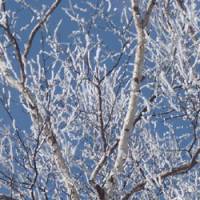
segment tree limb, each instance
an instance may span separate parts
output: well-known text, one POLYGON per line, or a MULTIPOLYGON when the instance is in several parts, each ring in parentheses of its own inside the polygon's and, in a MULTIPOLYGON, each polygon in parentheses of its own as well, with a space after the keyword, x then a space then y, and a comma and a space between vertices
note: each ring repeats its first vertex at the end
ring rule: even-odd
POLYGON ((34 96, 32 95, 31 91, 22 84, 13 78, 8 69, 6 63, 2 60, 0 60, 0 71, 5 79, 11 87, 12 87, 18 90, 24 98, 26 102, 30 108, 30 114, 33 118, 33 122, 37 123, 40 127, 42 125, 43 135, 45 135, 47 139, 47 141, 53 152, 53 157, 57 167, 58 168, 60 172, 66 187, 69 191, 72 197, 72 200, 79 200, 78 192, 77 191, 71 177, 70 176, 70 170, 65 161, 58 143, 56 136, 51 127, 50 119, 46 120, 42 118, 44 117, 40 114, 38 106, 34 96))
POLYGON ((23 58, 26 59, 32 46, 32 43, 34 38, 36 34, 39 30, 44 24, 48 19, 53 12, 58 6, 61 2, 61 0, 55 0, 55 1, 51 6, 44 16, 33 29, 30 34, 27 42, 25 46, 25 49, 23 54, 23 58))
MULTIPOLYGON (((200 148, 199 148, 194 155, 191 161, 191 162, 184 164, 178 167, 173 168, 169 171, 161 173, 157 176, 157 179, 159 179, 163 180, 168 177, 174 176, 187 173, 190 170, 197 164, 198 164, 197 159, 200 153, 200 148)), ((147 185, 147 180, 143 180, 145 181, 142 181, 132 188, 132 190, 123 197, 122 200, 127 200, 135 193, 145 189, 146 183, 147 185)))
POLYGON ((145 39, 144 27, 148 24, 149 17, 153 8, 154 3, 155 5, 155 0, 150 0, 149 3, 145 16, 145 18, 143 21, 141 14, 140 16, 140 11, 138 1, 136 0, 132 0, 132 10, 137 36, 137 45, 135 55, 135 59, 133 68, 133 72, 131 86, 131 93, 128 108, 128 110, 125 118, 123 127, 121 132, 120 137, 118 148, 117 157, 113 168, 105 186, 107 190, 108 195, 108 199, 112 197, 113 189, 116 184, 116 177, 118 173, 122 171, 124 163, 125 163, 127 157, 128 151, 128 143, 129 137, 134 127, 134 123, 136 116, 135 117, 136 111, 137 101, 139 94, 139 87, 141 79, 141 75, 143 66, 144 59, 145 39), (145 24, 144 22, 145 19, 145 24))
POLYGON ((25 65, 23 61, 19 45, 16 38, 15 37, 11 32, 9 24, 8 17, 6 14, 6 6, 5 1, 1 1, 1 10, 0 10, 5 16, 5 24, 0 24, 0 25, 5 31, 12 44, 13 45, 17 60, 18 60, 20 68, 20 79, 22 83, 25 83, 26 76, 25 75, 25 69, 24 71, 25 65))

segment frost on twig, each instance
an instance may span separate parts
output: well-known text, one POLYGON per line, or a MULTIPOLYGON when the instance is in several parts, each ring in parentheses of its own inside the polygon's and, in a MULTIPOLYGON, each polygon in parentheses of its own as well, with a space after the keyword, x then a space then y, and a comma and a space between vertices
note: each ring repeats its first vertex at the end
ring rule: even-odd
POLYGON ((199 115, 200 111, 199 90, 200 85, 199 66, 199 40, 193 41, 188 32, 190 24, 198 39, 199 11, 196 1, 182 1, 170 0, 158 1, 134 0, 131 7, 131 0, 115 1, 110 0, 98 1, 88 1, 70 0, 54 9, 55 0, 42 2, 14 0, 4 2, 5 23, 0 23, 0 35, 3 49, 0 53, 0 105, 1 115, 0 124, 8 126, 5 131, 0 128, 0 185, 6 196, 18 199, 46 199, 50 197, 54 199, 92 199, 101 200, 132 199, 156 199, 159 191, 161 196, 167 199, 177 198, 179 193, 192 199, 197 195, 199 175, 199 157, 196 153, 199 148, 199 115), (47 17, 49 10, 58 10, 47 17), (193 189, 189 193, 188 186, 193 189))

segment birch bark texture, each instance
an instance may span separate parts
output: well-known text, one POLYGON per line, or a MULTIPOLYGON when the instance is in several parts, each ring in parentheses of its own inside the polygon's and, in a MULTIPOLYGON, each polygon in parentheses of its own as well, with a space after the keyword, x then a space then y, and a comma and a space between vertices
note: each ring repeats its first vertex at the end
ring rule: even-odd
POLYGON ((151 0, 148 2, 148 6, 144 16, 142 16, 139 5, 139 2, 136 0, 132 0, 132 11, 137 37, 137 46, 135 51, 133 71, 131 83, 129 104, 128 107, 127 113, 124 120, 124 124, 122 130, 120 134, 119 142, 117 152, 117 158, 113 168, 111 172, 111 174, 107 181, 106 189, 107 189, 109 195, 108 199, 112 198, 113 192, 112 194, 113 189, 117 183, 116 180, 117 175, 122 171, 127 158, 128 152, 129 147, 128 147, 130 135, 132 132, 134 128, 134 122, 136 118, 137 101, 140 93, 140 80, 141 80, 144 61, 145 41, 145 29, 148 24, 149 19, 153 8, 156 2, 155 0, 151 0))
POLYGON ((26 88, 20 82, 20 81, 14 79, 11 72, 8 68, 6 63, 5 62, 2 57, 0 64, 0 71, 3 75, 8 84, 19 91, 23 97, 26 103, 30 108, 29 111, 34 123, 38 124, 41 130, 42 130, 42 134, 47 138, 47 141, 53 153, 53 157, 56 165, 59 170, 60 174, 66 188, 68 188, 69 194, 70 194, 72 199, 74 200, 78 200, 79 198, 78 194, 76 190, 75 184, 71 178, 70 175, 70 171, 63 157, 62 152, 57 141, 56 136, 52 130, 50 120, 44 120, 40 113, 39 109, 38 108, 37 103, 33 94, 26 88))
POLYGON ((8 84, 9 85, 18 91, 24 100, 26 105, 29 109, 30 115, 32 119, 32 124, 38 124, 39 129, 42 130, 42 134, 46 137, 47 142, 52 150, 53 156, 53 160, 54 160, 65 186, 68 190, 70 195, 73 200, 78 200, 79 196, 74 183, 70 176, 70 170, 66 163, 64 159, 55 134, 52 129, 51 122, 48 115, 46 119, 42 116, 38 107, 35 95, 30 91, 28 87, 26 87, 26 64, 27 64, 26 60, 32 47, 32 43, 37 33, 57 7, 60 4, 61 0, 56 0, 50 7, 46 12, 42 19, 37 23, 31 32, 25 46, 24 52, 21 54, 17 41, 14 37, 10 31, 8 22, 8 18, 5 12, 5 2, 0 0, 0 6, 2 15, 5 20, 1 24, 2 28, 7 32, 9 37, 14 45, 16 54, 17 54, 18 60, 20 64, 20 72, 21 76, 18 80, 13 77, 13 74, 9 67, 12 68, 14 67, 8 65, 10 64, 6 54, 3 46, 1 44, 1 54, 0 67, 0 71, 3 76, 8 84))

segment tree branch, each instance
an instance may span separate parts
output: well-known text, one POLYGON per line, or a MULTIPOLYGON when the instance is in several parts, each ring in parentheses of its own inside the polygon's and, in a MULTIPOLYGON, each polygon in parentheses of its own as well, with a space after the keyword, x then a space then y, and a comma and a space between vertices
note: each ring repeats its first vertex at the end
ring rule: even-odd
POLYGON ((109 157, 114 151, 117 148, 119 140, 117 140, 109 149, 108 151, 103 154, 103 155, 94 169, 90 177, 90 181, 91 185, 95 188, 98 194, 100 199, 103 200, 104 200, 105 196, 104 197, 105 193, 105 192, 103 188, 98 185, 97 187, 97 184, 95 182, 96 177, 99 172, 109 157), (100 190, 101 192, 101 193, 99 192, 100 190))
POLYGON ((6 63, 2 60, 0 60, 0 71, 10 86, 16 89, 21 93, 30 109, 30 114, 33 118, 33 122, 37 123, 40 127, 42 125, 43 135, 45 135, 47 139, 47 141, 53 152, 54 161, 55 161, 57 167, 60 171, 62 177, 64 181, 65 185, 72 197, 72 200, 79 200, 79 198, 78 193, 72 180, 70 176, 70 172, 69 168, 65 162, 64 158, 57 140, 56 136, 51 127, 50 119, 46 120, 47 119, 43 119, 43 117, 40 113, 35 97, 28 88, 25 88, 23 84, 20 83, 12 77, 12 75, 7 67, 6 63))
MULTIPOLYGON (((192 24, 191 22, 188 26, 188 29, 187 30, 190 36, 194 42, 197 42, 198 40, 195 29, 192 24)), ((184 1, 182 0, 176 0, 176 2, 178 6, 182 12, 185 18, 186 16, 187 18, 187 10, 184 4, 184 1)))
POLYGON ((143 26, 146 27, 149 21, 150 16, 152 12, 154 6, 156 2, 156 0, 150 0, 147 7, 147 10, 144 17, 143 26))
POLYGON ((5 1, 1 1, 1 10, 2 8, 1 12, 3 12, 5 16, 5 24, 0 24, 0 26, 4 29, 14 48, 15 54, 16 52, 16 57, 19 63, 20 69, 20 79, 22 83, 25 83, 26 76, 25 75, 25 71, 24 69, 25 67, 22 57, 20 50, 20 48, 16 38, 15 37, 11 32, 9 25, 8 16, 4 13, 6 13, 6 6, 5 1))
POLYGON ((29 38, 25 46, 25 49, 23 54, 23 58, 26 59, 32 46, 32 43, 34 38, 36 34, 39 30, 44 24, 48 19, 53 12, 58 6, 61 2, 61 0, 55 0, 55 1, 51 6, 44 16, 42 20, 41 19, 35 27, 34 27, 29 36, 29 38))
POLYGON ((103 165, 106 161, 109 156, 113 153, 116 148, 118 144, 119 140, 117 140, 110 148, 107 152, 104 153, 102 157, 99 161, 92 173, 90 177, 90 180, 94 182, 94 181, 96 177, 96 176, 100 170, 103 166, 103 165))
MULTIPOLYGON (((129 137, 134 127, 134 122, 136 117, 135 115, 136 113, 137 101, 139 94, 139 88, 144 59, 145 39, 144 27, 145 28, 140 12, 139 5, 137 0, 132 0, 132 9, 135 25, 137 36, 137 45, 135 55, 135 59, 133 68, 133 72, 131 86, 131 93, 129 102, 128 109, 124 122, 124 123, 120 136, 119 144, 118 147, 117 158, 115 162, 114 166, 108 179, 105 186, 107 190, 108 199, 112 197, 113 189, 116 184, 116 177, 118 173, 122 171, 124 163, 125 163, 127 157, 128 151, 128 143, 129 137)), ((147 10, 145 15, 146 17, 146 26, 148 23, 149 17, 153 8, 155 1, 150 0, 149 6, 147 10)))
MULTIPOLYGON (((200 148, 199 148, 194 155, 191 161, 191 162, 182 165, 178 167, 173 168, 169 171, 161 173, 157 176, 157 179, 159 179, 163 180, 168 177, 174 176, 187 173, 190 170, 197 164, 198 164, 197 159, 200 153, 200 148)), ((122 200, 128 200, 134 192, 135 193, 145 189, 145 185, 147 184, 147 180, 143 180, 145 181, 142 181, 135 186, 134 186, 132 190, 123 197, 122 200)))
POLYGON ((98 100, 98 114, 100 126, 100 130, 101 136, 103 143, 103 149, 104 153, 106 151, 107 143, 105 136, 104 126, 103 113, 103 103, 102 99, 101 86, 99 82, 96 86, 97 90, 98 100))

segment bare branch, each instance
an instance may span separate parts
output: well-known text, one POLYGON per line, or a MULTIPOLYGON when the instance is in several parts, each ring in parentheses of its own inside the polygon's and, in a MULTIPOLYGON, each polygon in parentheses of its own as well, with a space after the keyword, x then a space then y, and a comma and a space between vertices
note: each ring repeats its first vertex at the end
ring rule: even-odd
POLYGON ((92 173, 90 177, 90 179, 93 183, 94 182, 98 173, 103 166, 107 159, 114 151, 117 147, 118 145, 119 140, 117 140, 109 149, 107 152, 105 152, 99 161, 92 173))
MULTIPOLYGON (((187 173, 190 170, 198 164, 200 162, 197 162, 197 157, 198 157, 200 153, 200 149, 198 149, 194 155, 191 161, 191 162, 188 163, 180 166, 179 167, 171 168, 173 169, 167 172, 160 173, 157 177, 159 179, 160 177, 162 181, 163 180, 168 177, 174 176, 187 173)), ((135 186, 134 187, 133 189, 122 198, 122 200, 128 200, 134 192, 135 193, 145 189, 145 184, 146 186, 147 182, 145 179, 144 181, 142 181, 135 186)))
POLYGON ((0 26, 4 29, 8 36, 10 40, 13 45, 16 55, 18 61, 20 66, 20 81, 24 84, 26 78, 25 71, 24 69, 25 65, 23 61, 22 56, 21 54, 19 45, 16 38, 15 37, 12 33, 10 29, 8 18, 9 17, 5 14, 6 12, 6 6, 5 1, 2 1, 1 7, 2 11, 5 15, 5 24, 0 24, 0 26))
POLYGON ((156 0, 150 0, 148 3, 147 11, 146 12, 144 17, 143 26, 146 27, 149 21, 150 16, 152 12, 153 8, 156 3, 156 0))
MULTIPOLYGON (((197 42, 198 40, 197 34, 194 27, 193 26, 191 22, 190 23, 188 26, 187 31, 194 42, 197 42)), ((176 0, 176 2, 179 8, 182 12, 185 17, 187 17, 187 10, 184 4, 184 1, 182 0, 176 0)))
MULTIPOLYGON (((114 186, 116 183, 115 177, 117 173, 121 172, 122 169, 127 157, 128 153, 128 143, 129 137, 134 127, 134 123, 136 116, 135 117, 138 95, 139 97, 139 88, 144 59, 145 37, 144 30, 143 21, 140 15, 138 1, 136 0, 132 0, 132 9, 137 35, 137 45, 135 55, 135 59, 133 69, 132 81, 131 86, 131 93, 129 102, 128 109, 124 122, 124 124, 121 132, 120 137, 118 148, 117 158, 115 162, 115 164, 110 176, 107 181, 106 187, 108 191, 108 196, 112 195, 112 191, 114 186)), ((148 20, 154 4, 152 3, 151 3, 148 9, 146 16, 146 21, 147 19, 148 20)), ((153 2, 155 1, 151 1, 149 2, 153 2)))
POLYGON ((61 2, 61 0, 55 0, 55 1, 51 6, 42 19, 42 21, 41 19, 35 27, 34 27, 29 36, 29 38, 25 46, 25 49, 23 54, 23 58, 26 60, 27 57, 32 46, 32 43, 34 38, 36 34, 48 19, 51 15, 53 12, 58 6, 61 2))
POLYGON ((114 151, 117 148, 119 140, 117 140, 109 149, 107 152, 105 152, 97 164, 92 173, 90 177, 90 182, 93 187, 94 187, 97 192, 100 199, 100 200, 104 200, 105 196, 105 192, 103 187, 100 187, 98 184, 97 185, 95 180, 97 175, 102 168, 105 163, 110 156, 114 151))
POLYGON ((107 144, 105 136, 104 126, 103 115, 103 106, 102 108, 103 104, 102 99, 101 88, 100 83, 95 87, 97 87, 98 99, 99 118, 100 128, 101 137, 103 142, 103 147, 105 153, 107 145, 107 144))
POLYGON ((60 171, 66 186, 68 190, 69 190, 73 200, 78 200, 79 198, 74 184, 70 176, 70 171, 64 159, 62 154, 54 132, 52 130, 50 121, 48 121, 44 120, 40 113, 35 97, 28 88, 26 88, 11 76, 7 67, 6 63, 2 60, 1 59, 0 67, 0 71, 3 75, 10 86, 18 90, 23 96, 28 105, 31 109, 31 111, 30 115, 32 116, 36 123, 42 126, 45 124, 45 126, 43 129, 43 134, 46 136, 48 144, 49 144, 53 152, 54 160, 57 166, 60 171))

